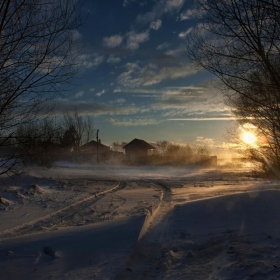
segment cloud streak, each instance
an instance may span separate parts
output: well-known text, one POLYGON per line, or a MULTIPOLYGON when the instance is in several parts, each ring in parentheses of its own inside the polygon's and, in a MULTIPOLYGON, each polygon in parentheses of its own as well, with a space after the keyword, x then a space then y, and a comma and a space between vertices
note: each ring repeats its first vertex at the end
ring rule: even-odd
POLYGON ((74 100, 76 101, 72 101, 68 99, 58 99, 60 100, 56 100, 55 104, 54 113, 57 115, 63 115, 66 111, 70 111, 70 112, 76 109, 80 114, 81 115, 91 115, 95 116, 104 115, 112 115, 110 116, 119 115, 128 115, 137 113, 140 109, 136 107, 133 105, 124 106, 123 107, 122 102, 117 102, 110 104, 90 102, 85 102, 74 100))
POLYGON ((96 96, 100 97, 102 95, 107 91, 103 89, 103 90, 97 93, 96 92, 96 96))
POLYGON ((157 2, 152 9, 153 10, 144 14, 138 15, 137 20, 138 23, 140 23, 144 24, 153 22, 155 19, 160 18, 163 14, 168 13, 172 13, 175 11, 179 11, 182 7, 185 1, 186 0, 159 0, 161 1, 157 1, 157 2))
POLYGON ((184 39, 188 36, 187 35, 194 29, 191 27, 189 28, 184 32, 180 32, 178 36, 179 38, 184 39))
POLYGON ((137 118, 139 119, 132 118, 128 118, 120 120, 121 119, 111 118, 110 121, 111 124, 118 126, 141 126, 154 125, 159 123, 161 121, 155 120, 157 119, 147 118, 137 118))
POLYGON ((192 19, 194 18, 199 14, 199 10, 195 9, 189 9, 184 12, 180 14, 179 19, 181 21, 192 19))
POLYGON ((183 66, 164 67, 160 69, 155 65, 151 63, 143 67, 139 67, 138 63, 131 63, 126 65, 126 67, 128 70, 122 73, 118 76, 117 81, 120 85, 131 87, 148 86, 158 84, 163 81, 168 79, 172 80, 180 78, 184 78, 192 75, 198 73, 199 70, 195 69, 194 65, 190 64, 183 66))
POLYGON ((236 120, 236 118, 232 117, 228 116, 230 117, 221 117, 223 116, 211 117, 206 116, 202 117, 198 117, 182 118, 171 118, 167 120, 174 121, 225 121, 236 120))

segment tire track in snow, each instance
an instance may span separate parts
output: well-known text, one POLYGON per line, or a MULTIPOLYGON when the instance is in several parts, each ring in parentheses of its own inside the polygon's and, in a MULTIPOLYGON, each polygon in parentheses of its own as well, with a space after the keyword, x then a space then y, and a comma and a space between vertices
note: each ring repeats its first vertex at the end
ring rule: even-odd
POLYGON ((0 233, 0 238, 4 239, 7 238, 19 236, 27 234, 34 233, 34 231, 38 231, 44 229, 55 226, 57 224, 61 223, 61 221, 75 215, 75 214, 91 205, 102 198, 105 195, 112 192, 116 192, 122 189, 126 186, 126 181, 121 181, 118 185, 108 190, 103 191, 95 194, 72 204, 67 206, 52 213, 37 219, 28 222, 10 229, 4 231, 0 233))
POLYGON ((149 225, 144 234, 138 240, 138 242, 122 270, 116 277, 115 280, 146 279, 154 279, 159 276, 159 272, 165 269, 164 264, 166 260, 168 252, 168 243, 172 230, 169 226, 171 222, 172 224, 174 203, 172 200, 172 194, 170 189, 164 182, 156 180, 151 181, 160 187, 163 191, 162 199, 159 207, 150 220, 149 225))

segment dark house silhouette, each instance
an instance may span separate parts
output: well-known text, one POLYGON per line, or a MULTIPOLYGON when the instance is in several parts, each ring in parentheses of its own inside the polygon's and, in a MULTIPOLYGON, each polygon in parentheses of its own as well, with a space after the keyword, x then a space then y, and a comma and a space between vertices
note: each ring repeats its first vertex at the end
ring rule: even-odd
MULTIPOLYGON (((93 140, 79 147, 79 152, 82 153, 87 153, 93 155, 93 154, 97 154, 97 142, 93 140)), ((110 147, 103 145, 99 140, 98 147, 98 154, 102 154, 107 152, 110 151, 110 147)))
POLYGON ((151 145, 143 140, 138 139, 134 139, 123 147, 125 151, 126 157, 131 160, 143 158, 147 158, 148 156, 152 154, 152 153, 155 148, 151 145))

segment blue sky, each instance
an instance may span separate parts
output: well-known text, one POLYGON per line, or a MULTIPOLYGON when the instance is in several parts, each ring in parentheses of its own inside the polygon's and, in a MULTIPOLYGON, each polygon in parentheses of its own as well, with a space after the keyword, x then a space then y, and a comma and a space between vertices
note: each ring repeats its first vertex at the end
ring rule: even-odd
POLYGON ((84 13, 88 15, 85 25, 74 33, 83 46, 78 56, 81 67, 76 87, 70 99, 62 99, 57 102, 57 109, 62 108, 72 109, 76 107, 82 114, 94 116, 95 127, 99 129, 99 135, 103 143, 109 144, 115 141, 130 141, 136 138, 152 141, 165 140, 182 143, 204 143, 214 146, 221 146, 229 123, 230 110, 224 104, 222 96, 214 86, 216 82, 210 74, 205 71, 196 68, 188 59, 186 55, 187 47, 186 37, 195 25, 194 17, 195 11, 192 0, 85 0, 84 13))

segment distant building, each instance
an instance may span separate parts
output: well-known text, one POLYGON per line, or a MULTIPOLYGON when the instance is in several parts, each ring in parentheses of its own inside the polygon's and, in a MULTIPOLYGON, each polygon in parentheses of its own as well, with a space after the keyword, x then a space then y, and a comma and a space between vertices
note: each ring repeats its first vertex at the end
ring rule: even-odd
MULTIPOLYGON (((93 140, 79 147, 79 152, 81 153, 85 153, 93 155, 93 154, 97 154, 97 142, 93 140)), ((110 151, 110 147, 107 146, 102 144, 101 141, 99 141, 98 146, 98 154, 102 154, 110 151)))
POLYGON ((138 139, 134 139, 123 147, 125 151, 126 157, 131 160, 141 159, 145 159, 146 158, 150 155, 152 155, 153 151, 155 148, 151 145, 143 140, 138 139))

